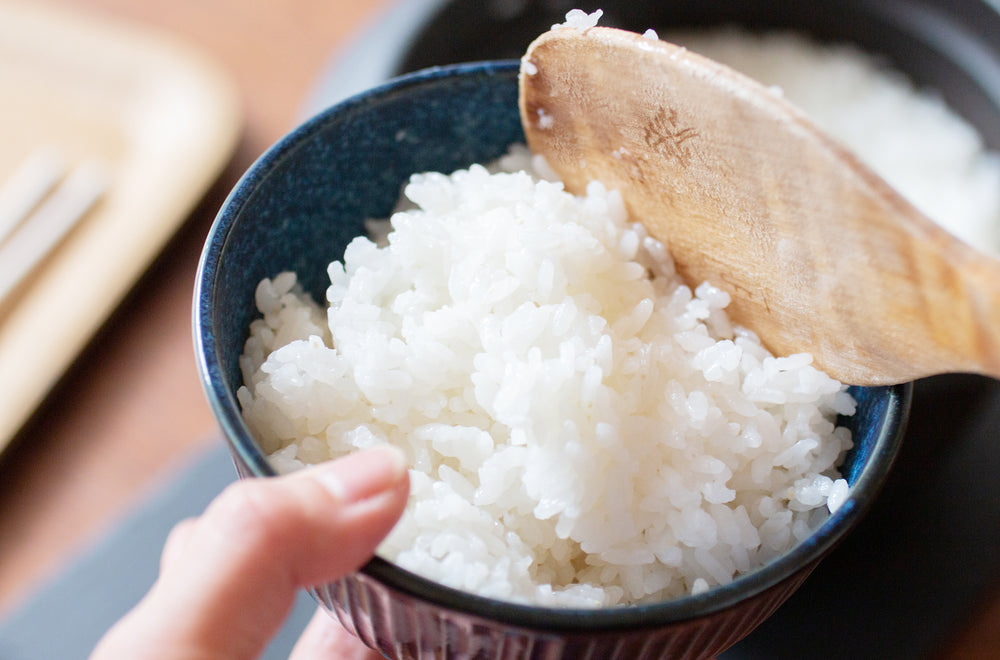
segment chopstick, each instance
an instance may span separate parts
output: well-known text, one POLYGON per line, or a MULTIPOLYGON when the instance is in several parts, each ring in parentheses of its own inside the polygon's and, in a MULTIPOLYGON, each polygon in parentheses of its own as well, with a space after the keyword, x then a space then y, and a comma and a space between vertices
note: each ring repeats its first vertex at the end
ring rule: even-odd
POLYGON ((0 188, 0 242, 2 242, 46 195, 64 174, 66 166, 60 154, 54 148, 40 148, 28 156, 0 188))
POLYGON ((29 157, 0 190, 0 301, 4 300, 65 236, 97 201, 107 188, 108 175, 104 167, 96 161, 88 161, 73 169, 53 191, 52 189, 63 176, 64 169, 57 155, 41 151, 29 157))

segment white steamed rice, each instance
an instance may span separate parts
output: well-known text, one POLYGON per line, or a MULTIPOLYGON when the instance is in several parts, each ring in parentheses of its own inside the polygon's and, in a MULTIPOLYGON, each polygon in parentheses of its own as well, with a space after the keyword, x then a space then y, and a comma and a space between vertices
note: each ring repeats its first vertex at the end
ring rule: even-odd
MULTIPOLYGON (((412 491, 407 512, 378 553, 400 565, 441 583, 497 598, 548 605, 587 607, 651 601, 704 590, 760 566, 805 538, 846 498, 849 488, 836 469, 852 438, 832 421, 855 405, 841 385, 811 367, 808 355, 773 358, 752 334, 730 324, 724 310, 729 296, 705 283, 693 291, 676 278, 664 249, 627 220, 619 196, 595 183, 581 199, 533 172, 546 169, 518 150, 493 173, 479 166, 451 174, 417 174, 406 188, 407 209, 393 215, 387 247, 359 237, 329 269, 331 282, 323 308, 302 294, 291 272, 260 283, 255 301, 263 317, 253 322, 241 364, 246 385, 237 393, 247 421, 278 471, 288 471, 380 443, 393 443, 409 456, 412 491)), ((970 242, 1000 252, 1000 166, 972 129, 940 103, 852 48, 820 47, 792 34, 758 37, 730 32, 669 37, 779 89, 857 153, 927 214, 970 242)), ((566 26, 586 30, 598 16, 568 15, 566 26)))
MULTIPOLYGON (((380 443, 391 443, 405 450, 411 469, 412 492, 408 511, 379 552, 404 567, 445 584, 498 598, 551 605, 595 606, 663 599, 721 584, 773 558, 807 536, 848 493, 835 467, 852 440, 847 429, 834 429, 836 413, 852 414, 854 402, 841 385, 813 368, 807 355, 773 358, 750 332, 732 327, 724 312, 729 296, 705 283, 693 291, 681 283, 661 245, 628 221, 619 195, 593 183, 585 197, 573 197, 558 183, 535 179, 525 171, 495 174, 478 165, 452 175, 423 174, 413 177, 404 194, 418 208, 394 214, 386 248, 359 237, 329 269, 328 313, 299 293, 290 272, 260 283, 256 300, 264 318, 253 322, 242 363, 246 386, 238 392, 245 418, 280 472, 380 443)), ((506 169, 531 168, 523 151, 505 160, 506 169)))

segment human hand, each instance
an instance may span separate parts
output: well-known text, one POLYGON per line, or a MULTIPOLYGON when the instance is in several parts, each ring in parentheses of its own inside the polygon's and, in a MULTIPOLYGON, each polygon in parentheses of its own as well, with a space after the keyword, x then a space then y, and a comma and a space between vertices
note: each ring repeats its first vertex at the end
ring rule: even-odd
MULTIPOLYGON (((402 513, 410 487, 402 454, 391 448, 376 448, 276 478, 239 481, 222 492, 199 517, 178 523, 168 538, 162 554, 159 578, 142 601, 104 636, 91 655, 91 660, 147 659, 152 660, 251 660, 261 653, 289 613, 298 589, 341 578, 365 563, 402 513)), ((326 612, 318 611, 293 650, 290 659, 325 658, 361 659, 381 657, 344 630, 326 612)))

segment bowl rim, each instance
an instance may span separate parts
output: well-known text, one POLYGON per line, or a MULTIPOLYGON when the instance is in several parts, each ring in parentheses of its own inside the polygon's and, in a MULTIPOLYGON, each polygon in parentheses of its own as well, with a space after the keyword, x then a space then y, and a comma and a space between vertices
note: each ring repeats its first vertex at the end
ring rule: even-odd
MULTIPOLYGON (((811 570, 863 517, 890 470, 901 443, 912 401, 913 383, 879 387, 886 399, 886 414, 878 428, 870 460, 858 476, 846 501, 809 537, 770 562, 700 594, 690 594, 655 603, 594 608, 567 608, 526 604, 490 598, 455 589, 420 576, 375 555, 358 571, 395 592, 440 608, 525 629, 560 631, 587 629, 594 632, 612 632, 652 627, 714 615, 781 584, 804 569, 811 570)), ((495 60, 432 67, 397 77, 334 104, 312 116, 279 139, 251 164, 225 199, 208 234, 196 273, 193 312, 193 335, 200 382, 235 461, 244 465, 252 477, 269 477, 277 474, 256 444, 241 415, 235 395, 227 386, 212 328, 214 319, 212 310, 219 273, 219 260, 235 222, 259 183, 282 159, 286 158, 334 118, 413 87, 457 76, 516 74, 520 66, 517 60, 495 60)))

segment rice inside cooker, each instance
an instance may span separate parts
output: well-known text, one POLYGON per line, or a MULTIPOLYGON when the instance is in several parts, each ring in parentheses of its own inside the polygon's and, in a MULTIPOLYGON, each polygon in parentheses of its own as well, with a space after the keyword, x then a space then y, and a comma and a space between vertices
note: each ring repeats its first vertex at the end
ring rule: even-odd
POLYGON ((774 32, 757 35, 734 28, 663 34, 665 38, 738 70, 764 84, 803 110, 820 128, 835 137, 933 221, 963 240, 987 253, 1000 256, 1000 154, 987 148, 977 129, 952 110, 934 90, 918 89, 909 79, 874 56, 850 44, 820 44, 794 32, 774 32))

